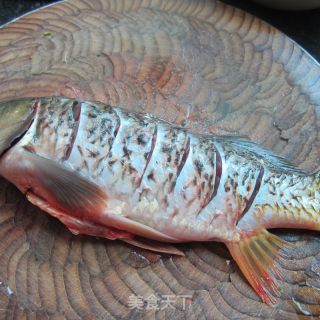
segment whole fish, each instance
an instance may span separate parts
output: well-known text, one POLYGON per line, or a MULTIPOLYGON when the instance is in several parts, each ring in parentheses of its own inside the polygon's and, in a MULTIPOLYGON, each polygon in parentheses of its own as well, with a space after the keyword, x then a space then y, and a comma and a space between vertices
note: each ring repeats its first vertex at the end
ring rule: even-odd
POLYGON ((0 104, 0 174, 19 188, 33 204, 62 221, 72 232, 114 239, 119 239, 147 249, 176 254, 183 253, 166 243, 181 243, 195 241, 220 241, 225 243, 246 278, 262 299, 271 306, 277 302, 278 291, 276 278, 281 274, 277 259, 284 255, 289 244, 265 230, 269 228, 300 228, 320 230, 320 174, 308 175, 281 158, 245 139, 233 137, 195 134, 149 115, 130 112, 96 102, 80 101, 59 97, 34 98, 27 98, 0 104))

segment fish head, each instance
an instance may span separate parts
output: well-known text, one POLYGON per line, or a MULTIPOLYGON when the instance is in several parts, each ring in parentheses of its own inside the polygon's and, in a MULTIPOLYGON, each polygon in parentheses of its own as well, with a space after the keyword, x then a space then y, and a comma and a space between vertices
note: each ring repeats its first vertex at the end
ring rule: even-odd
POLYGON ((38 100, 34 98, 22 98, 22 99, 0 102, 0 156, 8 149, 18 141, 26 132, 30 126, 32 122, 35 115, 35 110, 38 103, 38 100))

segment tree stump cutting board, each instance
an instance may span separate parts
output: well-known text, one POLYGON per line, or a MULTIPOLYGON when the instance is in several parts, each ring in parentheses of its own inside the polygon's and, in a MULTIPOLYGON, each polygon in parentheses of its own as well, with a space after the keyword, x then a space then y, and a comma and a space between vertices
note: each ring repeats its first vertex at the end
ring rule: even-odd
MULTIPOLYGON (((101 101, 133 110, 150 113, 198 132, 244 135, 285 157, 305 169, 312 171, 320 169, 319 107, 320 101, 320 67, 306 52, 276 29, 247 13, 213 0, 68 0, 34 12, 0 29, 0 100, 29 96, 47 96, 56 95, 101 101)), ((0 319, 247 319, 281 319, 316 318, 320 316, 320 234, 293 230, 277 231, 281 236, 296 245, 283 265, 285 276, 281 282, 281 300, 278 308, 271 308, 261 302, 241 274, 223 245, 216 243, 179 245, 186 257, 163 256, 138 250, 119 242, 72 235, 61 223, 29 204, 13 186, 1 180, 0 207, 0 319), (169 305, 156 299, 171 300, 169 305)))

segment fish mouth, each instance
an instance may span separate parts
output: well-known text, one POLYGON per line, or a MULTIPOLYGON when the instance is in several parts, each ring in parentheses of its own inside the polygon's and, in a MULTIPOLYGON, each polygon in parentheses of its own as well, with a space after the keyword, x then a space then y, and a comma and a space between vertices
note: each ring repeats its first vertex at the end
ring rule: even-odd
POLYGON ((27 131, 32 123, 34 118, 36 108, 39 100, 34 98, 22 98, 22 99, 0 102, 0 156, 9 149, 20 140, 27 131))

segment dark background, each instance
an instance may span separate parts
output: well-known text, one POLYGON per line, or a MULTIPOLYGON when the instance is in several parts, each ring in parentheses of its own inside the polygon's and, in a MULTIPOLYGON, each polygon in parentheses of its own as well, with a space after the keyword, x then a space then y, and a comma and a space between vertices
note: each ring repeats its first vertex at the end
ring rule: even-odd
MULTIPOLYGON (((287 11, 281 11, 265 8, 245 0, 222 0, 225 2, 243 9, 250 12, 268 22, 288 35, 303 47, 319 61, 320 61, 320 9, 308 11, 293 12, 287 11)), ((34 10, 42 6, 55 2, 51 0, 15 0, 0 0, 0 25, 13 19, 29 11, 34 10)))

